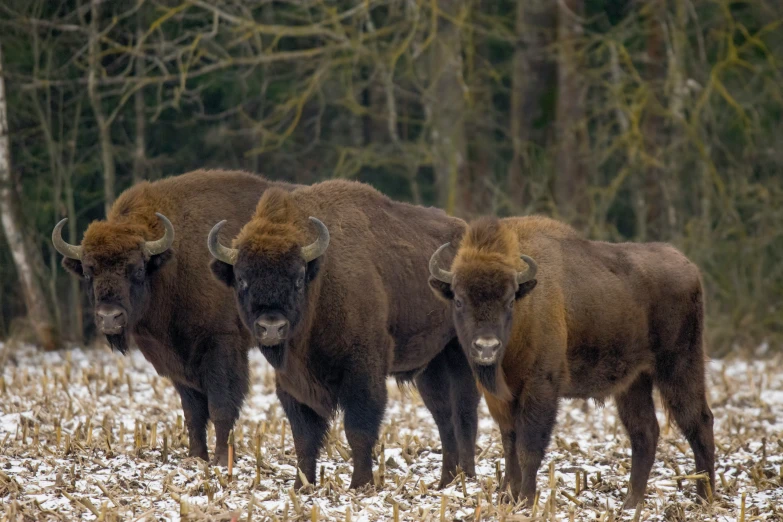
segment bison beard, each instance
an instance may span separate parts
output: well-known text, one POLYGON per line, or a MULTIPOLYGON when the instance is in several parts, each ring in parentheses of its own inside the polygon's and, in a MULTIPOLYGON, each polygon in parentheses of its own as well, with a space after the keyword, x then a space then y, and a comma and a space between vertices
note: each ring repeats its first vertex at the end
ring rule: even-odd
POLYGON ((276 370, 282 368, 284 364, 286 351, 284 345, 270 346, 265 346, 259 345, 259 349, 271 366, 276 370))
MULTIPOLYGON (((236 223, 247 221, 265 189, 273 185, 289 191, 294 185, 269 182, 260 176, 238 171, 199 170, 155 181, 137 183, 119 196, 104 220, 91 222, 80 245, 66 244, 61 234, 65 221, 59 221, 52 233, 53 246, 64 256, 62 265, 82 282, 92 309, 101 303, 121 306, 128 317, 122 333, 113 328, 103 335, 113 350, 125 355, 133 343, 160 375, 170 379, 180 396, 189 440, 189 455, 208 460, 207 427, 209 420, 214 424, 216 441, 213 463, 228 464, 228 436, 239 414, 249 386, 247 348, 252 342, 250 333, 240 326, 230 292, 212 280, 208 267, 209 254, 204 239, 204 229, 220 216, 236 223), (193 194, 209 194, 210 205, 193 198, 193 194), (83 264, 91 267, 92 274, 85 274, 83 264)), ((102 332, 96 316, 96 333, 102 332)))
POLYGON ((112 349, 116 350, 123 355, 127 355, 129 347, 129 342, 128 335, 125 331, 124 333, 107 335, 106 334, 106 338, 110 345, 112 349))
POLYGON ((493 395, 507 400, 511 398, 511 394, 504 378, 500 364, 483 365, 471 363, 476 378, 481 386, 488 392, 493 395))
POLYGON ((430 284, 431 288, 450 300, 464 293, 473 307, 455 320, 462 328, 463 346, 476 337, 469 326, 476 321, 476 311, 496 310, 493 320, 499 330, 504 320, 498 291, 488 293, 486 288, 501 287, 503 277, 508 281, 507 269, 525 251, 533 257, 521 257, 536 276, 536 257, 544 261, 535 291, 519 302, 523 288, 517 291, 511 334, 505 346, 499 376, 494 365, 471 364, 477 381, 484 387, 487 407, 500 427, 506 463, 506 477, 501 488, 510 487, 512 499, 533 502, 536 497, 536 477, 555 426, 560 398, 602 399, 612 396, 617 404, 618 416, 630 438, 632 453, 629 488, 622 509, 634 509, 644 498, 660 432, 652 393, 657 387, 662 403, 691 445, 697 472, 705 472, 710 480, 697 483, 697 495, 708 501, 715 490, 713 416, 706 398, 705 376, 703 291, 700 270, 679 251, 666 243, 610 243, 585 240, 565 224, 539 216, 520 218, 483 218, 470 224, 449 271, 439 268, 437 250, 430 260, 431 277, 444 284, 430 284), (507 380, 516 394, 511 398, 498 397, 507 380), (497 278, 485 276, 493 270, 497 278))
POLYGON ((426 274, 414 268, 426 261, 430 249, 462 232, 465 223, 449 217, 441 210, 393 202, 366 184, 333 180, 287 193, 268 189, 259 201, 254 217, 235 236, 231 247, 223 246, 217 237, 226 219, 215 224, 206 241, 214 258, 210 265, 214 276, 234 290, 243 323, 253 334, 260 350, 275 371, 276 392, 291 427, 299 470, 293 488, 316 481, 317 459, 338 408, 344 411, 344 428, 354 466, 350 488, 362 487, 373 482, 373 447, 378 439, 387 401, 386 377, 413 378, 438 427, 443 449, 440 488, 454 480, 459 465, 467 476, 475 476, 475 445, 479 397, 469 365, 455 337, 454 327, 447 320, 448 308, 423 288, 426 274), (274 329, 281 317, 287 322, 284 333, 274 329))

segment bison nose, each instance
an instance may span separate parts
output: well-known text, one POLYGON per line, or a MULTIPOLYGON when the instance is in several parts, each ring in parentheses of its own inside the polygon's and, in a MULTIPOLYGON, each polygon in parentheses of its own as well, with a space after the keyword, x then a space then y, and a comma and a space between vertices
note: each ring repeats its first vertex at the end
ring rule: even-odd
POLYGON ((99 305, 96 309, 95 313, 98 327, 102 333, 111 335, 120 333, 127 323, 127 316, 125 312, 121 307, 114 305, 99 305))
POLYGON ((500 340, 494 336, 480 336, 473 340, 473 352, 474 360, 480 364, 492 364, 496 362, 499 349, 501 345, 500 340))
POLYGON ((263 315, 257 319, 255 325, 256 335, 261 344, 268 346, 273 346, 279 344, 286 339, 289 328, 289 322, 283 317, 277 314, 272 315, 263 315))

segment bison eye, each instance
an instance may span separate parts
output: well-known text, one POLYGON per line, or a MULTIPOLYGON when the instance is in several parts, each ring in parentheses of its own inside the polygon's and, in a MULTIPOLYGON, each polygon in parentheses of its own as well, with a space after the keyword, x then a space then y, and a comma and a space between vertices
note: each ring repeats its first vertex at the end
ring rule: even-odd
POLYGON ((457 298, 458 299, 455 299, 454 303, 457 309, 458 308, 462 308, 463 304, 461 300, 457 298))
POLYGON ((296 280, 295 285, 296 289, 300 290, 303 288, 304 284, 304 278, 302 277, 300 277, 296 280))
POLYGON ((513 309, 515 301, 515 299, 513 298, 511 298, 508 303, 507 305, 509 309, 513 309))
POLYGON ((238 279, 238 284, 240 289, 243 290, 247 289, 248 285, 247 281, 241 278, 238 279))

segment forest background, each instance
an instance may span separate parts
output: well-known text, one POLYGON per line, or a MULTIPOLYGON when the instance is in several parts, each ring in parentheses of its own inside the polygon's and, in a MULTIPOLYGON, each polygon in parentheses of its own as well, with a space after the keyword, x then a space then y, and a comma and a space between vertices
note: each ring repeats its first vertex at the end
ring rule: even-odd
POLYGON ((95 332, 81 285, 63 272, 50 240, 51 228, 61 217, 69 217, 65 240, 78 244, 89 221, 102 218, 117 195, 132 184, 203 168, 238 168, 307 185, 328 178, 357 179, 371 184, 395 199, 442 207, 457 216, 546 214, 572 223, 589 238, 612 241, 670 241, 702 268, 707 297, 709 355, 716 357, 761 346, 780 347, 783 334, 783 3, 778 0, 354 0, 2 0, 0 10, 0 337, 33 341, 47 349, 91 341, 95 332))

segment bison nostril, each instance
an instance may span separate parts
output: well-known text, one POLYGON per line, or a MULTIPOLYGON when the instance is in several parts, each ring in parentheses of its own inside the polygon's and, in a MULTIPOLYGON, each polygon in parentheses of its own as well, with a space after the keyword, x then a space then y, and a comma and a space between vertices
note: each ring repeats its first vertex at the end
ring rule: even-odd
POLYGON ((288 323, 286 322, 278 327, 278 336, 282 338, 286 336, 287 335, 288 327, 288 323))
POLYGON ((473 355, 476 361, 482 364, 489 364, 494 363, 498 355, 501 344, 499 338, 492 336, 481 336, 473 340, 472 346, 474 354, 473 355))
POLYGON ((120 329, 126 326, 126 319, 127 317, 125 311, 116 306, 110 305, 104 305, 98 307, 95 312, 100 327, 104 330, 115 330, 120 329))
POLYGON ((263 316, 258 319, 255 324, 255 329, 257 337, 262 341, 277 342, 285 339, 288 333, 289 328, 289 324, 287 320, 278 315, 274 315, 270 316, 263 316))

